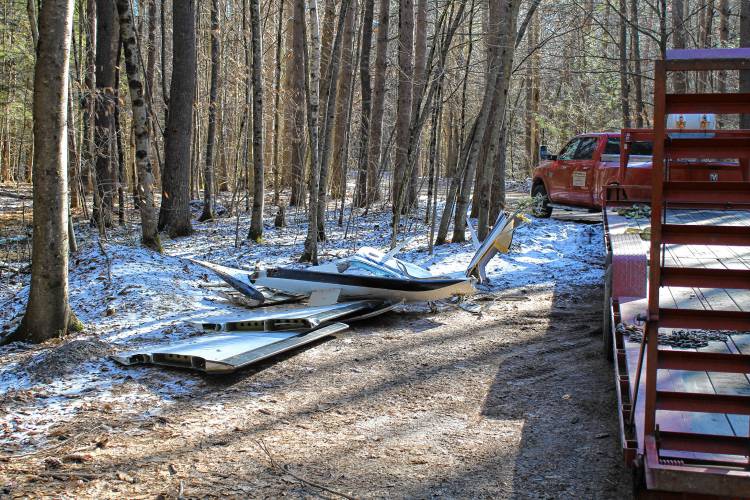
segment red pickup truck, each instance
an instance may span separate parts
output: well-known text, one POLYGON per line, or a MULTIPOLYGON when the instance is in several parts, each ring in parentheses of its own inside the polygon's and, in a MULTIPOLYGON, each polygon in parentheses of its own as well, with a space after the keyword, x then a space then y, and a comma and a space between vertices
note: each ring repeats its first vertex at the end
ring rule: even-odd
MULTIPOLYGON (((531 195, 536 201, 533 212, 536 217, 550 217, 554 205, 575 206, 600 210, 608 188, 618 187, 620 201, 650 202, 652 131, 644 129, 624 129, 620 132, 589 133, 574 137, 563 147, 558 155, 542 155, 542 162, 534 169, 531 195), (625 148, 621 148, 621 143, 625 143, 625 148)), ((733 160, 695 160, 691 159, 670 162, 671 180, 680 181, 743 181, 748 175, 747 159, 733 160)), ((706 134, 706 131, 673 130, 672 135, 695 133, 706 134)), ((724 131, 710 131, 710 136, 723 136, 724 131)))

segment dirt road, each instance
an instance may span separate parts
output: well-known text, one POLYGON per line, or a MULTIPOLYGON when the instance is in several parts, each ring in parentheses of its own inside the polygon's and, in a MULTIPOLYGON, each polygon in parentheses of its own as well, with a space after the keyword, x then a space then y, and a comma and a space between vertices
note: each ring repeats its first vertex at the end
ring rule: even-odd
MULTIPOLYGON (((149 413, 147 405, 129 409, 141 418, 126 417, 110 405, 101 404, 82 409, 77 419, 52 429, 60 444, 46 452, 0 462, 0 495, 12 497, 29 494, 82 498, 273 497, 338 497, 331 490, 353 497, 590 498, 629 498, 630 482, 619 452, 613 382, 610 366, 603 358, 599 336, 601 289, 588 287, 579 289, 515 290, 486 303, 481 318, 452 307, 432 314, 425 306, 379 318, 305 350, 227 379, 183 374, 197 386, 176 399, 168 411, 149 413)), ((159 392, 159 369, 140 368, 146 375, 119 381, 114 390, 159 392)))

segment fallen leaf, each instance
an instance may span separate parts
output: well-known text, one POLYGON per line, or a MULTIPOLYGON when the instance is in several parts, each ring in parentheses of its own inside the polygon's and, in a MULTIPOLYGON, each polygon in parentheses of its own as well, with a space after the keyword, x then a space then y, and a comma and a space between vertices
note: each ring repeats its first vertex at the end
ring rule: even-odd
POLYGON ((135 478, 123 472, 119 471, 116 474, 116 478, 119 480, 130 483, 135 483, 135 478))

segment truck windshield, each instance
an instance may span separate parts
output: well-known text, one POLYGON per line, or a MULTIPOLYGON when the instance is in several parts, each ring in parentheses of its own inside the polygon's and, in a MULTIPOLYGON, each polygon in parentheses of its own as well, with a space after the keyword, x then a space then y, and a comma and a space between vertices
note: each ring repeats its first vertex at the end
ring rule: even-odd
MULTIPOLYGON (((631 149, 630 154, 635 155, 652 156, 652 143, 647 141, 637 141, 632 143, 631 144, 631 149)), ((620 154, 620 137, 609 137, 605 149, 604 154, 620 154)))

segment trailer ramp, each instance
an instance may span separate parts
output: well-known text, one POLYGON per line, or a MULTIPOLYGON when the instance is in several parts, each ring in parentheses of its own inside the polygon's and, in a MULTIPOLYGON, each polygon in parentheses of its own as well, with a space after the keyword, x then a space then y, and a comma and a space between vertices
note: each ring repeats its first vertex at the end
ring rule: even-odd
MULTIPOLYGON (((635 231, 648 239, 648 285, 646 298, 613 295, 611 301, 618 398, 626 462, 635 468, 643 496, 666 498, 671 495, 730 498, 750 498, 750 292, 750 168, 750 131, 737 131, 733 134, 681 134, 666 130, 666 115, 686 113, 750 113, 750 94, 670 94, 665 90, 668 72, 750 69, 750 49, 671 50, 664 61, 656 61, 655 77, 654 148, 649 231, 635 231), (742 181, 716 183, 675 180, 670 174, 670 163, 706 159, 738 158, 742 181), (686 332, 682 337, 711 339, 694 344, 677 342, 680 332, 686 332), (733 209, 729 211, 707 211, 708 206, 733 209), (703 331, 704 337, 689 336, 703 331)), ((605 215, 611 259, 617 259, 618 239, 613 237, 622 221, 608 211, 605 215)))

